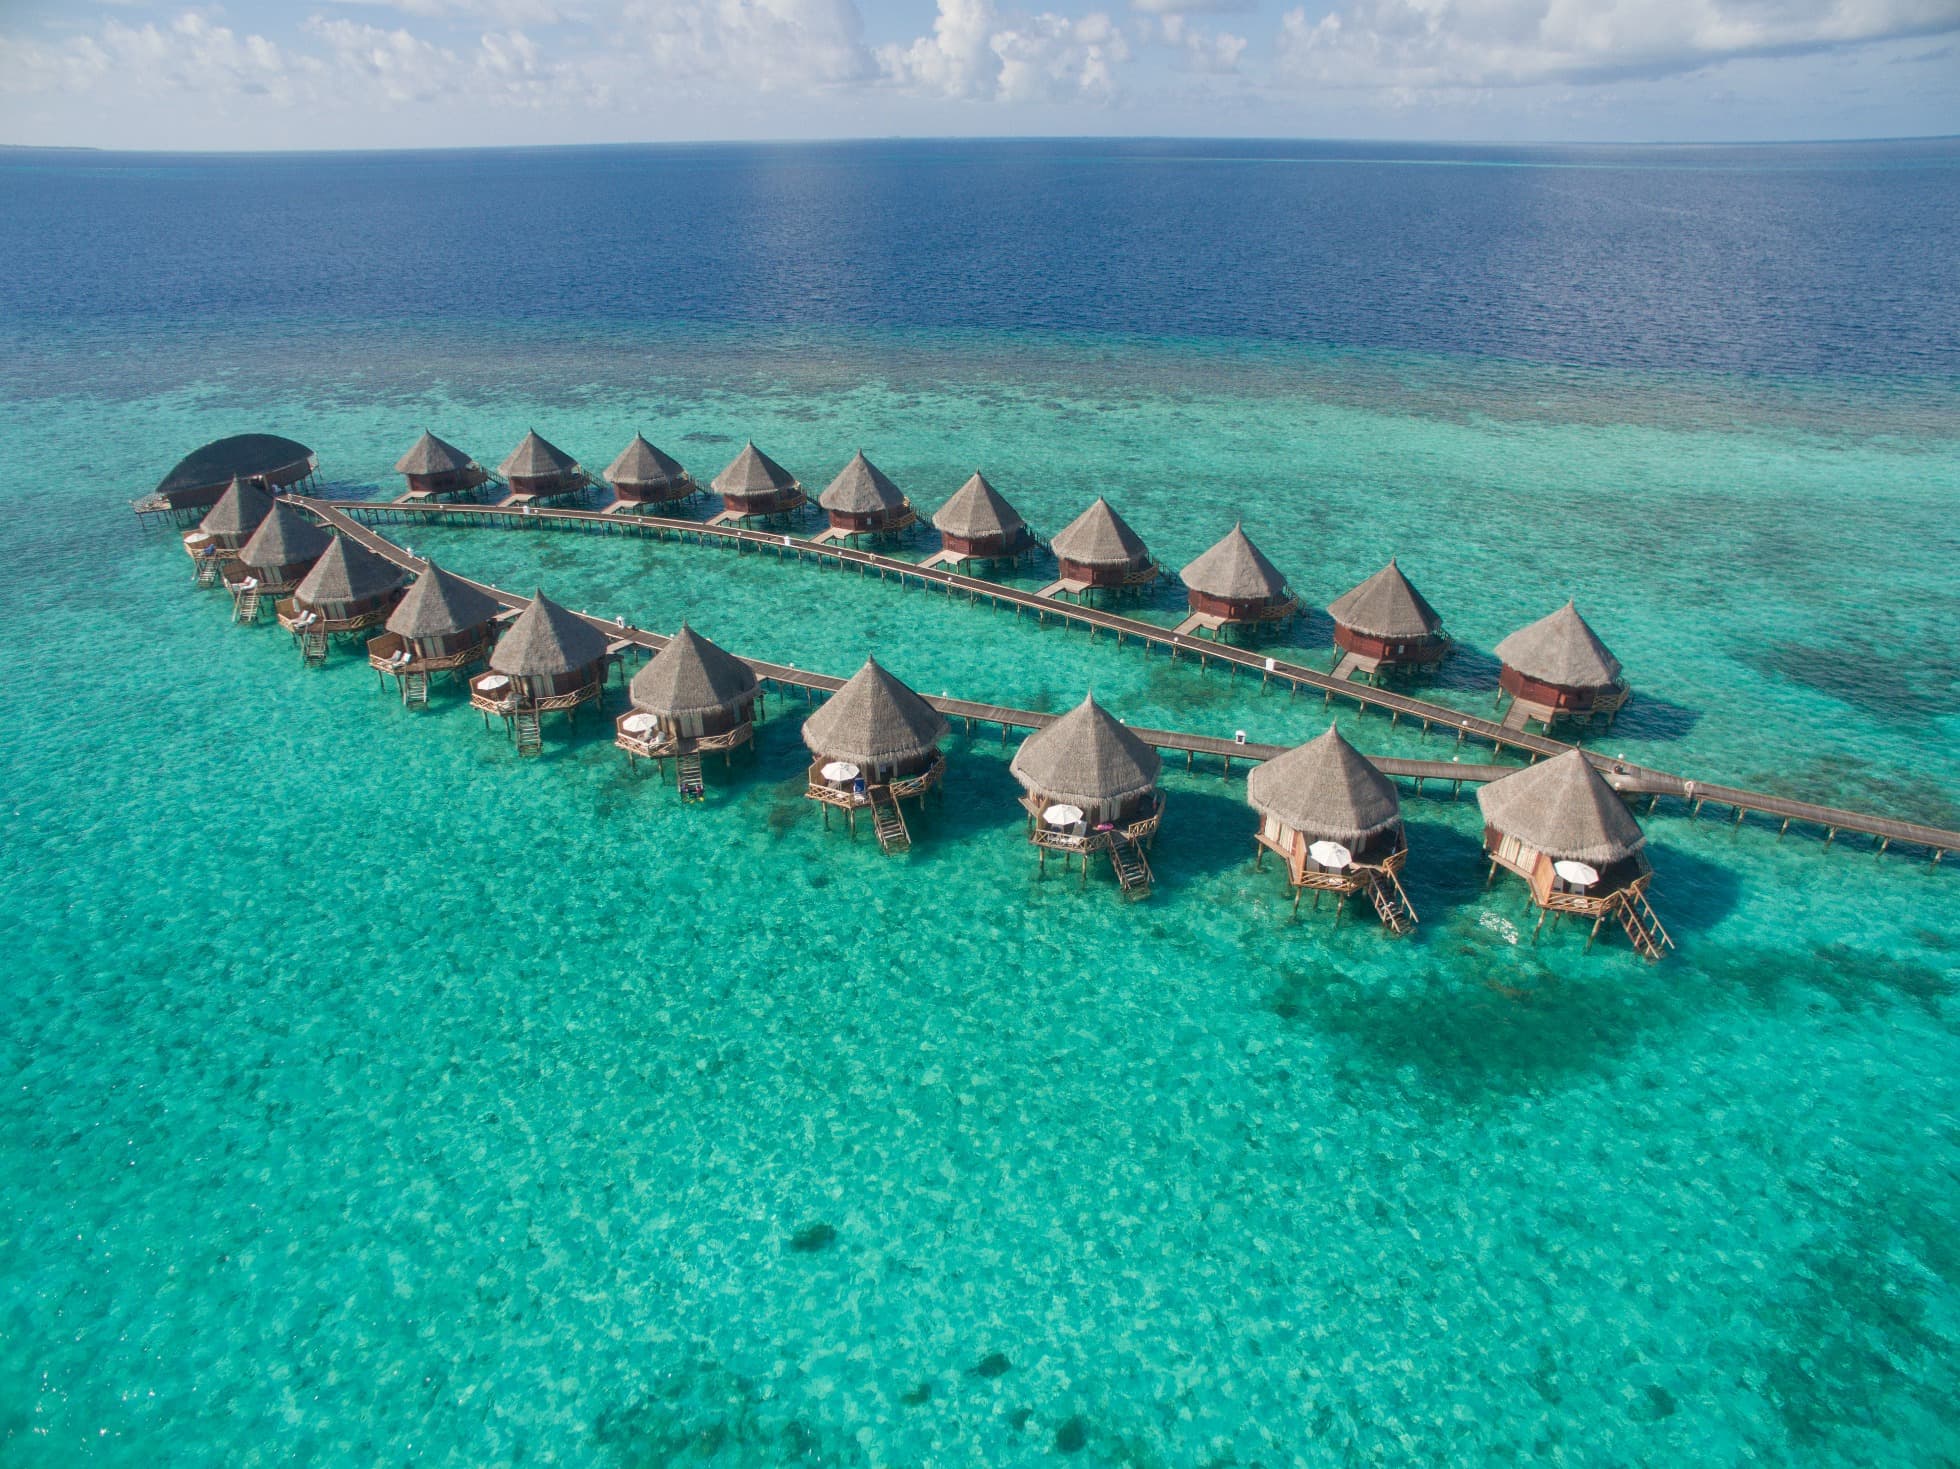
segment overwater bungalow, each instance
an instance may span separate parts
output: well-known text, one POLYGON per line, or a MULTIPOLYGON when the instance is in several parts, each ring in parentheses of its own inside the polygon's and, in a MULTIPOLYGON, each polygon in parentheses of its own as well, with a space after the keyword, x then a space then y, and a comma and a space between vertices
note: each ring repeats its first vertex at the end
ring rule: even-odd
POLYGON ((237 559, 243 547, 271 511, 274 500, 256 481, 234 478, 221 497, 201 519, 196 529, 184 537, 184 545, 195 566, 197 586, 215 585, 221 564, 237 559))
POLYGON ((805 796, 823 805, 826 826, 832 806, 845 810, 854 833, 858 810, 869 810, 882 850, 889 852, 907 849, 911 842, 899 804, 905 797, 922 797, 943 778, 945 759, 937 744, 949 727, 938 710, 872 659, 806 719, 801 737, 812 754, 805 796))
POLYGON ((591 484, 591 480, 578 461, 531 429, 499 466, 499 472, 509 485, 510 493, 505 503, 520 505, 549 502, 582 495, 591 484))
POLYGON ((1562 608, 1501 640, 1494 650, 1501 662, 1500 703, 1506 694, 1512 702, 1503 723, 1522 729, 1528 720, 1538 720, 1548 729, 1561 718, 1588 721, 1603 714, 1610 723, 1630 697, 1630 689, 1621 675, 1621 666, 1569 600, 1562 608))
POLYGON ((1403 573, 1393 557, 1385 567, 1331 603, 1327 610, 1334 624, 1333 638, 1337 649, 1335 677, 1346 679, 1359 672, 1370 682, 1377 682, 1384 673, 1435 666, 1452 646, 1441 617, 1403 573))
POLYGON ((1030 529, 1014 507, 1000 495, 978 471, 931 518, 941 538, 940 560, 1016 561, 1036 550, 1037 543, 1030 529))
POLYGON ((1237 523, 1227 535, 1184 568, 1179 576, 1186 587, 1190 617, 1179 627, 1178 632, 1210 631, 1217 638, 1233 628, 1271 623, 1290 618, 1300 605, 1281 573, 1244 533, 1237 523))
POLYGON ((1268 850, 1281 858, 1294 891, 1293 906, 1296 912, 1302 892, 1313 889, 1317 908, 1322 893, 1337 894, 1336 923, 1350 896, 1367 893, 1384 925, 1397 934, 1413 929, 1417 917, 1396 876, 1406 861, 1407 845, 1397 790, 1393 783, 1331 725, 1325 733, 1256 767, 1248 776, 1246 798, 1262 820, 1255 834, 1257 867, 1268 850))
POLYGON ((395 471, 405 477, 407 488, 402 500, 418 501, 470 495, 491 479, 490 473, 470 455, 425 429, 419 439, 395 464, 395 471))
POLYGON ((647 441, 641 433, 636 432, 633 438, 609 466, 604 477, 611 487, 619 507, 668 506, 681 504, 702 493, 700 487, 680 463, 647 441))
POLYGON ((826 511, 831 531, 838 536, 893 533, 914 525, 917 519, 911 502, 889 477, 868 460, 861 449, 819 496, 819 505, 826 511))
POLYGON ((643 757, 663 763, 668 757, 676 758, 678 784, 683 797, 697 796, 702 792, 701 756, 719 751, 728 765, 734 750, 751 742, 760 683, 751 666, 685 624, 633 678, 630 685, 631 708, 616 719, 616 743, 632 761, 643 757))
POLYGON ((503 610, 499 601, 475 585, 430 562, 386 619, 385 630, 367 643, 368 661, 380 676, 395 678, 405 705, 426 706, 430 676, 444 671, 456 675, 486 658, 496 623, 503 610))
POLYGON ((1155 582, 1160 570, 1141 539, 1100 495, 1088 509, 1052 538, 1049 546, 1057 559, 1063 590, 1112 589, 1133 588, 1155 582))
POLYGON ((330 636, 352 634, 383 623, 399 599, 406 577, 400 566, 370 550, 350 536, 336 536, 296 586, 291 596, 276 603, 278 623, 292 633, 308 663, 324 660, 330 636))
POLYGON ((327 530, 286 502, 277 500, 235 559, 223 565, 221 575, 234 600, 234 621, 256 622, 265 603, 292 594, 300 580, 335 539, 327 530))
POLYGON ((1091 695, 1066 715, 1028 736, 1014 755, 1010 770, 1026 792, 1020 801, 1028 815, 1029 841, 1039 849, 1043 869, 1050 849, 1080 860, 1085 884, 1090 853, 1107 852, 1124 895, 1137 899, 1147 895, 1153 878, 1143 850, 1153 844, 1165 804, 1155 785, 1162 769, 1159 753, 1101 707, 1091 695))
POLYGON ((1618 921, 1638 951, 1653 960, 1672 945, 1645 897, 1652 873, 1644 853, 1645 835, 1625 803, 1582 752, 1574 749, 1483 786, 1477 794, 1485 825, 1485 846, 1491 861, 1486 887, 1501 867, 1522 876, 1540 913, 1533 934, 1535 940, 1548 912, 1593 919, 1588 949, 1608 918, 1618 921))
POLYGON ((489 658, 489 670, 470 679, 471 704, 488 718, 492 713, 504 717, 513 731, 519 755, 537 754, 542 750, 541 717, 548 712, 563 711, 574 721, 579 704, 601 699, 611 651, 610 639, 597 626, 537 592, 498 640, 489 658))
POLYGON ((803 487, 789 472, 749 442, 730 464, 712 481, 712 489, 723 498, 726 513, 738 518, 786 515, 802 507, 808 501, 803 487))
POLYGON ((163 478, 152 493, 135 503, 139 514, 181 512, 213 506, 235 479, 254 481, 273 491, 296 486, 308 489, 318 466, 317 456, 302 443, 277 435, 256 433, 231 436, 204 445, 179 461, 163 478))

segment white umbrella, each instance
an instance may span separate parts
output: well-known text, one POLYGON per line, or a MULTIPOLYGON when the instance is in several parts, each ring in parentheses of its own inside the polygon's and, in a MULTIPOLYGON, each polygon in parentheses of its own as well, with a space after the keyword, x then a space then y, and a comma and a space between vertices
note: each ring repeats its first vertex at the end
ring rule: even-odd
POLYGON ((644 734, 654 729, 658 723, 654 715, 644 712, 637 712, 629 715, 621 721, 620 727, 623 732, 632 735, 644 734))
POLYGON ((1554 863, 1554 871, 1558 876, 1566 881, 1581 887, 1590 887, 1599 881, 1599 873, 1592 867, 1584 863, 1570 860, 1561 860, 1554 863))
POLYGON ((1081 809, 1072 805, 1054 805, 1044 810, 1042 818, 1045 823, 1056 828, 1064 828, 1075 824, 1083 819, 1084 813, 1081 809))
POLYGON ((822 767, 820 773, 826 781, 846 781, 855 779, 860 773, 858 765, 843 761, 832 761, 822 767))
POLYGON ((498 691, 508 687, 510 682, 507 676, 499 674, 493 674, 482 678, 478 681, 477 688, 483 692, 490 693, 498 691))
POLYGON ((1310 857, 1320 866, 1337 869, 1345 868, 1352 863, 1352 854, 1347 848, 1336 842, 1324 840, 1312 843, 1308 849, 1310 857))

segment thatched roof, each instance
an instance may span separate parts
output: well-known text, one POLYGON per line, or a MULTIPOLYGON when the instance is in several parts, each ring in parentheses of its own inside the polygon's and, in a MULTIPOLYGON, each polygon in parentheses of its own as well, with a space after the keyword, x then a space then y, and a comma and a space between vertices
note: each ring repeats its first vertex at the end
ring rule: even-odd
POLYGON ((430 476, 466 470, 475 465, 474 459, 467 453, 425 429, 419 439, 395 464, 395 472, 405 475, 430 476))
POLYGON ((1479 788, 1477 796, 1486 824, 1556 859, 1571 859, 1602 865, 1627 857, 1645 844, 1644 833, 1626 805, 1580 750, 1572 749, 1479 788))
POLYGON ((1187 588, 1209 596, 1235 600, 1280 600, 1288 594, 1286 579, 1243 532, 1242 526, 1236 524, 1227 535, 1182 570, 1181 579, 1187 588))
POLYGON ((818 498, 823 509, 855 514, 897 511, 907 504, 907 497, 886 475, 868 460, 860 450, 818 498))
POLYGON ((215 535, 241 536, 250 534, 261 524, 272 509, 273 497, 252 480, 234 477, 223 494, 199 523, 199 530, 215 535))
POLYGON ((1161 759, 1157 752, 1095 702, 1092 694, 1071 712, 1025 738, 1011 762, 1011 772, 1028 791, 1078 804, 1114 801, 1146 792, 1154 787, 1161 770, 1161 759))
POLYGON ((535 429, 531 429, 499 467, 499 472, 507 478, 544 478, 576 472, 580 469, 578 461, 540 436, 535 429))
POLYGON ((232 436, 206 444, 180 460, 158 484, 156 493, 168 495, 174 492, 225 484, 233 478, 263 477, 311 460, 313 451, 297 441, 277 435, 257 433, 232 436))
POLYGON ((794 476, 749 442, 730 464, 712 482, 712 488, 720 495, 752 496, 783 492, 798 486, 794 476))
POLYGON ((1417 639, 1434 635, 1442 629, 1442 618, 1399 569, 1393 557, 1388 565, 1330 604, 1326 611, 1336 623, 1368 636, 1386 639, 1417 639))
POLYGON ((1401 822, 1399 796, 1393 783, 1331 725, 1325 733, 1256 767, 1247 778, 1247 801, 1254 809, 1312 837, 1354 845, 1401 822))
POLYGON ((674 718, 729 709, 756 692, 759 681, 749 665, 683 624, 677 634, 633 677, 630 687, 633 705, 654 714, 674 718))
POLYGON ((399 566, 368 549, 350 536, 341 535, 333 537, 332 542, 297 585, 293 594, 296 602, 312 605, 349 603, 382 596, 400 587, 406 576, 399 566))
POLYGON ((486 625, 502 613, 502 604, 474 585, 430 562, 386 621, 387 630, 405 638, 431 638, 449 636, 486 625))
POLYGON ((1603 688, 1615 685, 1622 665, 1604 645, 1569 600, 1562 608, 1501 640, 1494 650, 1502 663, 1531 679, 1565 688, 1603 688))
POLYGON ((283 501, 275 501, 270 511, 240 552, 240 560, 244 566, 270 568, 311 563, 325 551, 333 537, 322 527, 283 501))
POLYGON ((802 728, 802 739, 814 753, 868 766, 916 757, 935 745, 948 729, 947 722, 938 711, 873 659, 807 718, 802 728))
POLYGON ((614 485, 624 484, 661 489, 692 483, 690 475, 680 463, 645 440, 642 434, 636 432, 632 440, 606 470, 605 478, 614 485))
POLYGON ((1026 523, 1014 508, 990 484, 981 473, 976 472, 931 518, 935 528, 942 533, 973 540, 996 536, 1009 538, 1026 529, 1026 523))
POLYGON ((514 676, 552 676, 574 672, 596 664, 605 654, 610 640, 600 629, 538 592, 497 642, 489 661, 493 671, 514 676))
POLYGON ((1050 548, 1056 557, 1092 567, 1140 566, 1150 558, 1144 543, 1100 495, 1093 504, 1052 539, 1050 548))

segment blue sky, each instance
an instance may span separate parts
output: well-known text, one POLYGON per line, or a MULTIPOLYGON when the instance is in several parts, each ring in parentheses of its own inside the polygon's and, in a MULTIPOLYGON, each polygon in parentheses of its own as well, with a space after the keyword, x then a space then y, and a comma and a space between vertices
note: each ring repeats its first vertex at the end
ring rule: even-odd
POLYGON ((1744 140, 1960 133, 1960 0, 1031 0, 451 0, 233 0, 219 5, 150 0, 0 0, 0 142, 158 148, 312 148, 909 135, 1205 135, 1467 140, 1744 140))

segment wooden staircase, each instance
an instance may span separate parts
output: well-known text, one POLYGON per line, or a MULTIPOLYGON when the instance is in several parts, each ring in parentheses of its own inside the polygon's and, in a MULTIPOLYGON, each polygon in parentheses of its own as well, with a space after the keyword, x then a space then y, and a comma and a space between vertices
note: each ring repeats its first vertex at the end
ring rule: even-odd
POLYGON ((1624 894, 1618 909, 1618 916, 1635 949, 1651 961, 1658 961, 1666 951, 1675 947, 1642 891, 1630 890, 1624 894))
POLYGON ((429 690, 429 676, 427 672, 418 670, 405 674, 401 681, 401 690, 403 703, 409 707, 424 707, 428 704, 429 690))
POLYGON ((325 663, 328 650, 328 640, 326 632, 315 629, 307 629, 300 634, 300 646, 304 662, 311 667, 325 663))
POLYGON ((869 792, 874 828, 882 851, 887 854, 908 851, 911 845, 909 833, 897 800, 892 796, 889 786, 875 786, 869 792))
POLYGON ((698 752, 690 751, 680 755, 677 759, 677 789, 683 801, 696 801, 704 799, 705 794, 701 760, 698 752))
POLYGON ((541 717, 537 709, 518 709, 514 717, 514 734, 517 752, 521 756, 532 756, 542 754, 541 717))
POLYGON ((196 562, 195 585, 200 588, 208 588, 216 584, 220 565, 219 559, 214 556, 199 556, 196 562))
POLYGON ((237 592, 234 603, 233 621, 237 623, 254 623, 258 620, 259 610, 259 591, 256 587, 237 592))
POLYGON ((1109 851, 1112 867, 1124 895, 1134 901, 1148 896, 1152 883, 1152 874, 1142 849, 1126 836, 1119 833, 1114 836, 1109 851))
POLYGON ((1402 935, 1412 931, 1418 921, 1416 913, 1397 877, 1393 872, 1378 870, 1371 877, 1367 890, 1382 923, 1391 933, 1402 935))

